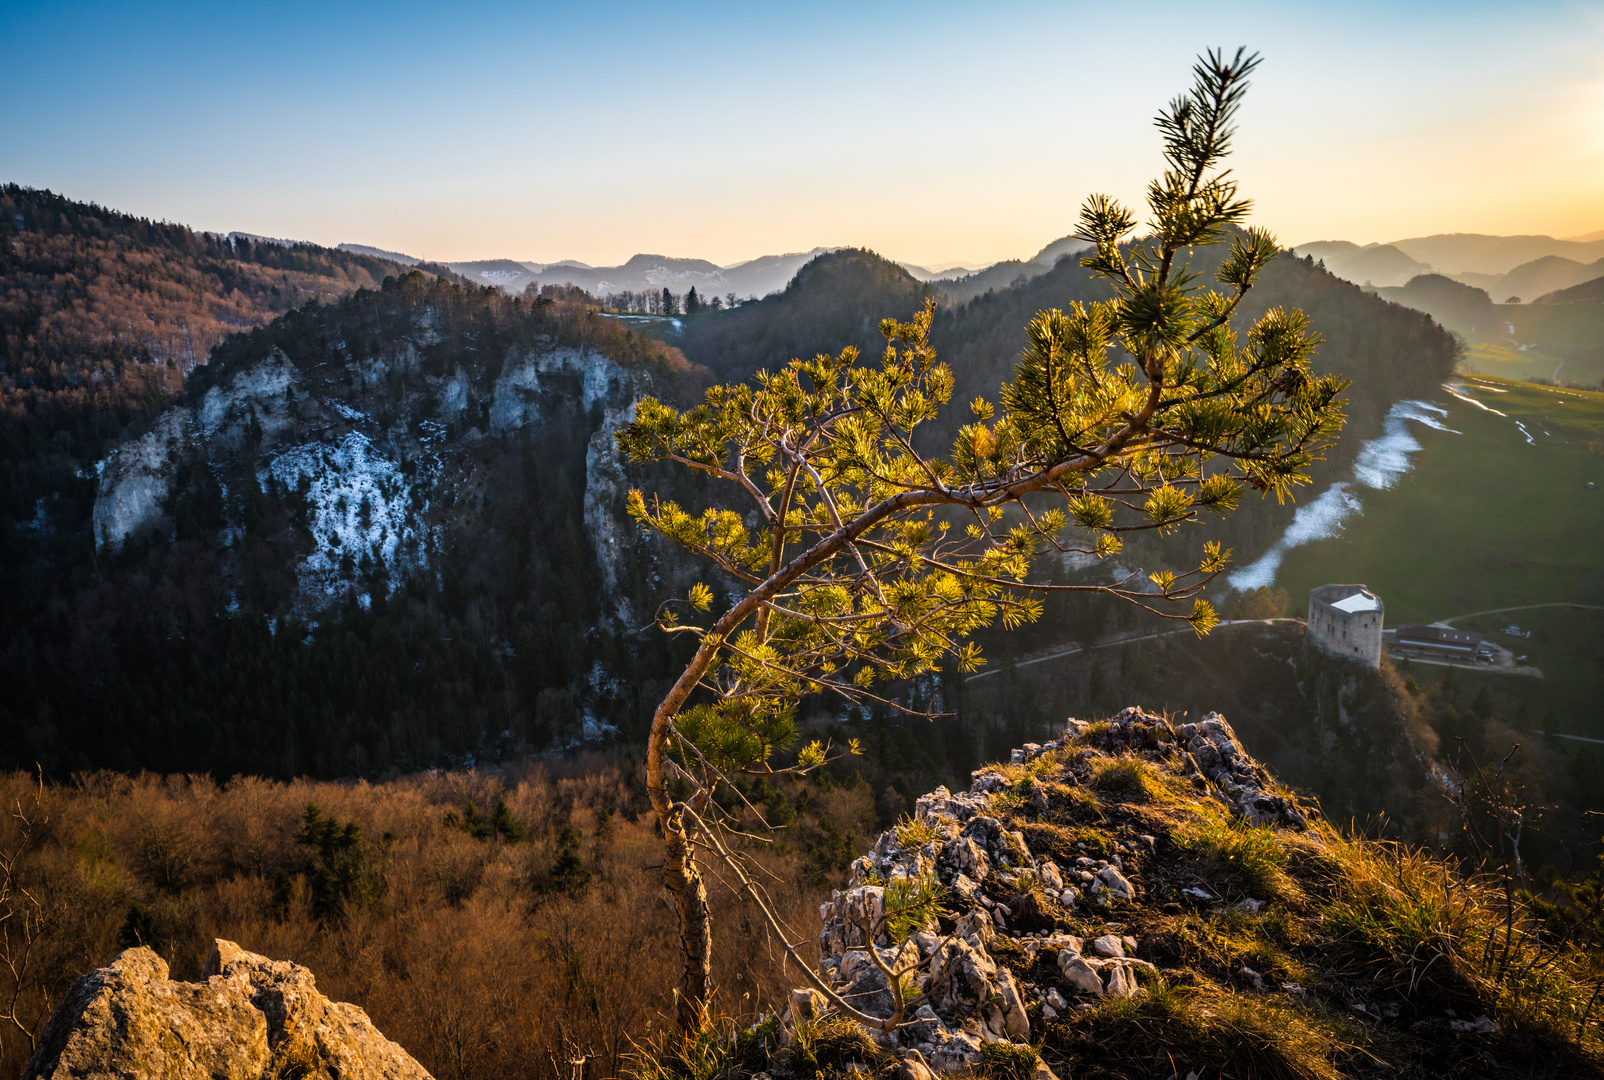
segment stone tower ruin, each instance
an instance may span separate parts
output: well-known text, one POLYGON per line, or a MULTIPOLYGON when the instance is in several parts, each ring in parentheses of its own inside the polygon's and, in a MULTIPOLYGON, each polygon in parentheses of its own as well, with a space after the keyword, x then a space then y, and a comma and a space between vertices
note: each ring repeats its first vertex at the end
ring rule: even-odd
POLYGON ((1306 632, 1310 640, 1327 652, 1361 661, 1374 668, 1380 668, 1385 604, 1362 584, 1326 584, 1310 591, 1306 632))

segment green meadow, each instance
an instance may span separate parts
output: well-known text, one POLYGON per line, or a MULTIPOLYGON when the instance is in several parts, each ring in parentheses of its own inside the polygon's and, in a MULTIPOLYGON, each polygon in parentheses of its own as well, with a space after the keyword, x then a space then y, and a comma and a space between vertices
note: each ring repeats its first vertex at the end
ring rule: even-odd
MULTIPOLYGON (((1567 608, 1545 608, 1482 616, 1456 621, 1455 626, 1480 632, 1542 669, 1544 680, 1454 670, 1464 701, 1472 701, 1485 686, 1500 716, 1518 717, 1526 727, 1557 733, 1604 740, 1604 612, 1567 608), (1528 636, 1522 637, 1502 633, 1512 625, 1528 636)), ((1411 672, 1419 681, 1440 680, 1448 669, 1414 665, 1411 672)))
MULTIPOLYGON (((1413 455, 1413 466, 1387 491, 1354 485, 1363 508, 1337 535, 1289 550, 1276 577, 1275 587, 1287 589, 1300 607, 1310 588, 1326 582, 1363 582, 1383 596, 1387 625, 1441 620, 1488 610, 1554 602, 1604 605, 1604 394, 1551 388, 1483 376, 1464 375, 1447 385, 1478 405, 1444 393, 1434 400, 1448 408, 1445 432, 1410 422, 1409 431, 1423 448, 1413 455)), ((1496 639, 1544 670, 1547 681, 1457 672, 1467 683, 1498 682, 1500 695, 1517 694, 1527 714, 1540 719, 1553 711, 1561 731, 1604 738, 1604 612, 1545 608, 1461 621, 1458 625, 1490 633, 1511 623, 1534 631, 1532 639, 1496 639)), ((1434 678, 1444 669, 1423 667, 1434 678)))
POLYGON ((1524 305, 1498 305, 1498 313, 1508 334, 1490 336, 1459 325, 1451 327, 1465 337, 1468 347, 1460 370, 1512 379, 1542 378, 1597 387, 1604 378, 1604 305, 1524 305))

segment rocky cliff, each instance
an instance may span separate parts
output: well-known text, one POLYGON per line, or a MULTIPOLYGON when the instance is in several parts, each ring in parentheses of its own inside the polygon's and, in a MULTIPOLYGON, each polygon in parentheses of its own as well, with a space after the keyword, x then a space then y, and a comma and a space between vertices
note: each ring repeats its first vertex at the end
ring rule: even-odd
POLYGON ((429 349, 441 340, 436 314, 426 307, 372 353, 356 354, 343 340, 294 359, 278 346, 234 365, 194 399, 164 412, 148 432, 118 447, 97 466, 100 484, 92 515, 96 545, 114 550, 139 533, 180 536, 180 511, 205 501, 212 505, 202 530, 224 549, 236 547, 253 525, 247 518, 263 494, 296 499, 295 611, 309 617, 349 590, 357 564, 385 566, 391 583, 438 566, 446 528, 472 522, 480 509, 487 467, 501 447, 545 426, 579 424, 589 429, 585 456, 572 462, 546 461, 547 467, 581 470, 585 527, 615 605, 621 471, 613 436, 652 381, 646 371, 626 369, 594 348, 541 341, 513 346, 479 364, 426 365, 429 349))
POLYGON ((312 973, 298 964, 272 960, 217 939, 198 984, 170 980, 166 962, 146 947, 128 949, 106 966, 78 979, 46 1028, 22 1080, 86 1080, 113 1077, 161 1078, 168 1080, 249 1080, 288 1077, 310 1080, 428 1080, 429 1074, 399 1046, 382 1036, 358 1006, 330 1001, 317 991, 312 973))
POLYGON ((55 600, 0 608, 23 628, 0 653, 0 764, 40 763, 48 774, 100 766, 335 776, 546 752, 631 731, 641 715, 640 688, 670 666, 665 650, 629 640, 651 609, 695 569, 645 543, 625 512, 626 476, 613 437, 643 393, 675 399, 696 377, 676 351, 574 301, 525 300, 414 274, 332 304, 307 305, 260 329, 228 339, 188 380, 183 396, 101 459, 93 511, 93 566, 48 582, 59 567, 34 567, 55 600))
POLYGON ((1070 722, 1059 740, 1015 750, 1011 762, 979 770, 968 792, 935 791, 852 866, 851 879, 822 909, 821 968, 837 1000, 806 987, 794 992, 765 1069, 774 1077, 803 1076, 826 1043, 841 1060, 894 1071, 905 1080, 970 1071, 1017 1080, 1029 1075, 1354 1077, 1360 1076, 1604 1075, 1604 1056, 1584 1003, 1600 967, 1596 951, 1549 937, 1520 913, 1508 920, 1499 891, 1432 856, 1345 835, 1282 787, 1247 752, 1219 713, 1184 725, 1130 707, 1105 723, 1070 722), (895 979, 906 1003, 900 1024, 867 1040, 842 1028, 842 1003, 872 1017, 896 1019, 895 979), (1512 951, 1503 961, 1487 945, 1493 938, 1512 951), (933 893, 941 904, 933 913, 916 899, 933 893))

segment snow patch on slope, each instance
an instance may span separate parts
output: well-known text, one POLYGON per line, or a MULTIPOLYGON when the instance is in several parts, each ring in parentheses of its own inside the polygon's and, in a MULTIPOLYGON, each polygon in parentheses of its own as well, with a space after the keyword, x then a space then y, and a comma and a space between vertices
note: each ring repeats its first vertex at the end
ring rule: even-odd
POLYGON ((350 432, 339 444, 310 443, 286 449, 257 475, 264 484, 270 476, 292 490, 306 485, 314 549, 302 562, 300 569, 303 589, 332 596, 345 591, 339 566, 347 553, 358 562, 366 554, 394 569, 407 563, 406 553, 426 551, 429 533, 420 516, 426 505, 414 505, 414 492, 397 463, 375 449, 369 438, 350 432))
POLYGON ((1272 585, 1288 550, 1339 534, 1348 519, 1362 512, 1362 503, 1355 490, 1359 484, 1376 490, 1389 490, 1412 466, 1411 456, 1423 448, 1405 422, 1419 423, 1434 430, 1460 434, 1442 422, 1448 415, 1447 409, 1418 399, 1395 402, 1386 417, 1383 435, 1362 445, 1354 466, 1355 481, 1335 482, 1316 499, 1297 508, 1293 521, 1284 534, 1256 561, 1228 576, 1229 586, 1242 591, 1272 585))

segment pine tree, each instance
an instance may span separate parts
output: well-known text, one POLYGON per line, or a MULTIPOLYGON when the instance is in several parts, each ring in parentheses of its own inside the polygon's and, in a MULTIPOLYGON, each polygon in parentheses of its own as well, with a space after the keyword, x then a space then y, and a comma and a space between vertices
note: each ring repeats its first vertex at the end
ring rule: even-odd
MULTIPOLYGON (((1236 506, 1245 488, 1286 497, 1341 428, 1341 382, 1309 371, 1317 340, 1301 312, 1271 309, 1240 339, 1228 323, 1278 244, 1264 229, 1242 227, 1252 207, 1223 166, 1255 55, 1200 57, 1193 87, 1159 115, 1167 170, 1147 189, 1151 233, 1133 241, 1137 215, 1108 196, 1091 196, 1081 212, 1078 235, 1095 249, 1082 263, 1113 285, 1115 300, 1041 312, 1026 329, 1026 348, 996 404, 978 398, 947 457, 925 454, 919 431, 951 397, 955 377, 930 346, 933 303, 908 322, 882 322, 885 350, 878 365, 861 361, 856 348, 759 373, 750 384, 715 386, 688 412, 647 397, 617 440, 635 461, 670 461, 701 472, 739 501, 698 511, 632 490, 627 506, 639 524, 706 558, 744 590, 727 609, 715 610, 713 591, 701 583, 657 613, 662 631, 693 638, 696 652, 656 710, 648 740, 648 788, 665 840, 664 880, 680 919, 685 964, 676 1006, 682 1031, 707 1023, 711 942, 705 885, 694 854, 698 848, 721 858, 784 941, 794 941, 723 841, 720 802, 739 775, 807 772, 837 752, 816 741, 801 747, 788 766, 780 758, 799 742, 794 707, 804 694, 822 694, 920 713, 929 707, 897 698, 889 688, 950 663, 971 672, 983 661, 969 635, 996 622, 1010 628, 1037 617, 1046 591, 1089 591, 1110 595, 1206 634, 1218 619, 1201 593, 1225 568, 1230 553, 1208 542, 1193 569, 1100 585, 1053 584, 1031 574, 1036 556, 1071 552, 1108 559, 1129 530, 1170 530, 1236 506), (1210 287, 1197 282, 1184 261, 1190 249, 1229 240, 1229 253, 1210 287), (672 797, 670 778, 689 783, 686 798, 672 797)), ((903 1014, 900 994, 893 1017, 872 1017, 833 997, 834 1008, 876 1027, 895 1026, 903 1014)))

